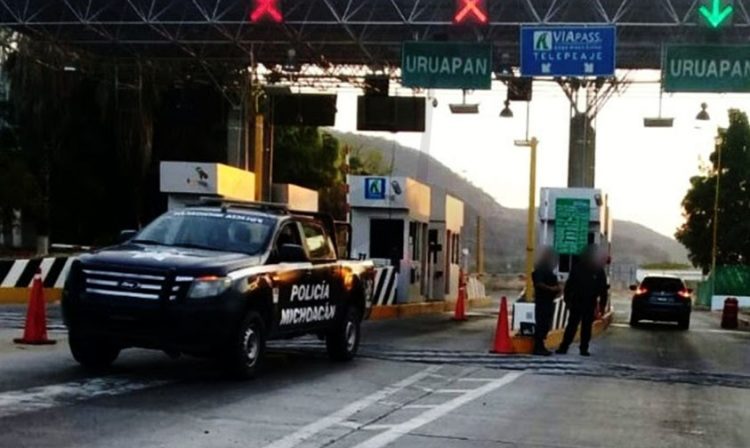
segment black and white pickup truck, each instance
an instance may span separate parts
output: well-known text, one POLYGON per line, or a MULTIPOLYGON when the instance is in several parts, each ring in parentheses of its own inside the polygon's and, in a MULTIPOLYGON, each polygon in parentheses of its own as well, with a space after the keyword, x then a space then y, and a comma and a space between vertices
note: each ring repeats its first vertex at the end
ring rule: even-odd
POLYGON ((262 361, 267 340, 314 334, 324 338, 330 358, 347 361, 356 355, 360 338, 360 322, 369 315, 375 271, 371 261, 339 261, 335 237, 337 224, 327 215, 295 212, 272 204, 206 202, 201 205, 167 212, 139 232, 123 232, 119 245, 81 256, 73 264, 63 292, 62 304, 64 320, 69 332, 69 344, 73 357, 85 367, 100 368, 110 365, 124 348, 135 347, 163 350, 174 357, 182 353, 221 358, 237 375, 248 377, 256 373, 262 361))

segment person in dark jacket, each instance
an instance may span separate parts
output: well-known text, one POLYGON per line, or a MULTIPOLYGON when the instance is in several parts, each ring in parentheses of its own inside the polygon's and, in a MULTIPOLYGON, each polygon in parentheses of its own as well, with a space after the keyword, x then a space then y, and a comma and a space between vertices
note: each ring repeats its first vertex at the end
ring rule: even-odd
POLYGON ((563 291, 554 272, 555 259, 556 257, 554 250, 548 247, 542 249, 538 262, 532 275, 534 289, 535 305, 534 355, 548 356, 553 353, 548 351, 545 345, 545 340, 550 329, 554 314, 554 300, 563 291))
POLYGON ((581 325, 580 346, 580 355, 590 357, 589 346, 596 309, 599 302, 604 303, 607 299, 607 280, 605 271, 599 262, 598 251, 596 245, 589 245, 584 251, 579 262, 572 269, 564 289, 565 302, 569 310, 569 316, 562 343, 556 353, 566 354, 576 334, 579 324, 581 325))

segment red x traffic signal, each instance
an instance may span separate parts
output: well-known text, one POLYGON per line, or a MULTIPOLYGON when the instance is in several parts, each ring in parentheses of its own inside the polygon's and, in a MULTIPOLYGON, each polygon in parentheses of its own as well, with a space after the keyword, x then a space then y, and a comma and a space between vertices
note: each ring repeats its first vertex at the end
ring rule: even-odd
POLYGON ((250 21, 254 23, 261 22, 283 23, 283 15, 281 7, 281 0, 253 0, 253 6, 250 15, 250 21))
POLYGON ((455 0, 456 10, 453 19, 453 23, 457 25, 464 24, 477 24, 484 25, 489 22, 489 16, 486 3, 486 0, 455 0))

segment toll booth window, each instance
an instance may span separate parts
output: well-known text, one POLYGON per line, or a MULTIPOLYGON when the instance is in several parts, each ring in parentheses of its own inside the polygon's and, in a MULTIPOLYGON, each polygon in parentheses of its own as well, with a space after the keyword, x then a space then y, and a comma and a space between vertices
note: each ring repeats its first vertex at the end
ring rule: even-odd
POLYGON ((372 258, 390 260, 392 265, 397 267, 404 254, 404 220, 380 219, 372 219, 370 222, 370 249, 369 253, 372 258))
POLYGON ((413 261, 417 261, 421 260, 421 253, 422 243, 421 234, 420 230, 421 226, 419 223, 411 222, 409 228, 409 238, 411 249, 411 258, 413 261))
POLYGON ((454 264, 460 264, 460 238, 459 234, 453 234, 452 237, 452 259, 454 264))
POLYGON ((335 253, 334 246, 331 240, 327 235, 321 226, 311 223, 302 223, 305 240, 311 259, 316 260, 328 260, 335 259, 335 253))

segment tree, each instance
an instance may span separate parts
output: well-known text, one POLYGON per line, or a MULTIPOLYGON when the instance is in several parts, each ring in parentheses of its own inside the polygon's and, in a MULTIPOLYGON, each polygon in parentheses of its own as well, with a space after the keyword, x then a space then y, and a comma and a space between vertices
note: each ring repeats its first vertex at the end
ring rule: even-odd
POLYGON ((694 265, 708 272, 712 263, 712 254, 715 194, 718 178, 719 182, 717 256, 717 265, 747 264, 750 259, 750 238, 746 238, 750 231, 750 126, 746 113, 736 110, 729 110, 729 128, 718 130, 719 143, 716 150, 710 155, 710 165, 703 168, 703 172, 691 179, 691 186, 682 203, 684 212, 685 222, 677 231, 675 237, 689 250, 689 258, 694 265), (719 175, 719 148, 721 152, 721 175, 719 175))

